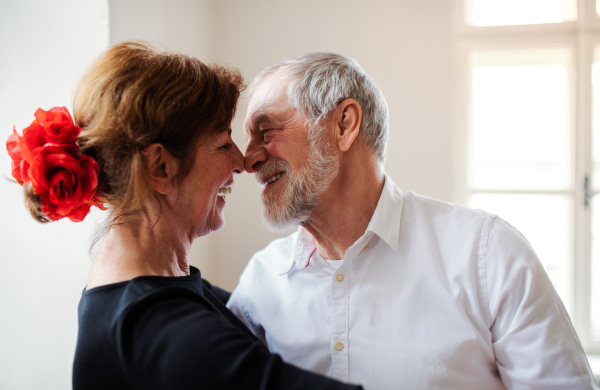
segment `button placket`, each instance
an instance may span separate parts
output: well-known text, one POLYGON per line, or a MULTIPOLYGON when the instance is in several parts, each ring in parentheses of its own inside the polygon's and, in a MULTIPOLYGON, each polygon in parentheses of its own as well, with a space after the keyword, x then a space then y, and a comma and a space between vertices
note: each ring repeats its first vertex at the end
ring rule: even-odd
MULTIPOLYGON (((331 283, 331 330, 332 376, 337 379, 343 381, 348 381, 348 319, 348 280, 346 275, 338 269, 337 273, 332 274, 331 283)), ((347 265, 343 264, 340 268, 344 269, 347 265)), ((345 258, 344 263, 348 262, 345 258)))

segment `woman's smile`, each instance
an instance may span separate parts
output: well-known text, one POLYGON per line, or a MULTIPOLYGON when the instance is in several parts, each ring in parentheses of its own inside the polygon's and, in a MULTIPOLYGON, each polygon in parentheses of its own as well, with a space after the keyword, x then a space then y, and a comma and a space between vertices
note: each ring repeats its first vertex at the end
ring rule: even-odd
POLYGON ((218 192, 217 196, 221 198, 223 200, 225 200, 226 196, 227 195, 232 193, 232 187, 221 187, 218 191, 218 192))

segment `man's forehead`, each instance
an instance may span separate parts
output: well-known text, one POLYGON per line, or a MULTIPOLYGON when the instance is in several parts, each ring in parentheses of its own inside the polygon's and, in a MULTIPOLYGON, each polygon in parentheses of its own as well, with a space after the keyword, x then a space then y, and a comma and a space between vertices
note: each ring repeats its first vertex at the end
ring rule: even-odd
POLYGON ((245 132, 248 127, 256 126, 262 123, 274 124, 280 120, 279 118, 284 112, 290 108, 289 102, 287 98, 287 86, 289 83, 278 77, 270 76, 258 85, 249 103, 244 125, 245 132))
POLYGON ((263 108, 275 106, 287 105, 288 101, 287 96, 287 91, 290 81, 290 80, 277 73, 275 73, 267 77, 258 84, 253 94, 248 107, 249 111, 259 111, 263 108))

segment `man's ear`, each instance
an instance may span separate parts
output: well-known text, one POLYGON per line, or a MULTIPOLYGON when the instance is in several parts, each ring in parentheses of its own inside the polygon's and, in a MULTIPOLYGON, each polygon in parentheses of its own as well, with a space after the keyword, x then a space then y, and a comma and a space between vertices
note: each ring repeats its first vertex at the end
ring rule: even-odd
POLYGON ((174 177, 177 173, 178 165, 178 161, 172 154, 168 152, 162 144, 155 143, 149 146, 144 151, 144 153, 152 187, 158 192, 162 194, 167 194, 172 190, 174 177))
POLYGON ((335 140, 340 150, 344 152, 349 150, 359 133, 362 117, 362 110, 358 102, 353 99, 345 99, 337 107, 335 121, 335 140))

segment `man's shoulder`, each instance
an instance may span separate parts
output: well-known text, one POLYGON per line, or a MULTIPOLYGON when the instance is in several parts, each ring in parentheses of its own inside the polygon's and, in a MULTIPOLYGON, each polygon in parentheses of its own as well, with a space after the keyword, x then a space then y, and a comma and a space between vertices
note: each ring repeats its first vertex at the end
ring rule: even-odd
MULTIPOLYGON (((458 204, 451 203, 408 192, 404 194, 404 205, 402 218, 404 226, 408 228, 416 228, 419 233, 424 232, 432 233, 437 241, 446 241, 454 244, 461 242, 467 245, 478 245, 479 255, 486 257, 511 253, 515 260, 523 261, 527 267, 537 266, 539 261, 532 251, 531 245, 523 234, 517 229, 499 216, 480 209, 474 209, 458 204), (510 252, 506 249, 510 247, 510 252)), ((497 266, 508 266, 506 261, 495 261, 497 266)))
MULTIPOLYGON (((283 269, 290 265, 293 260, 293 254, 298 238, 299 232, 297 231, 285 237, 275 239, 264 248, 258 251, 252 256, 241 275, 239 281, 238 285, 232 294, 227 306, 239 316, 240 307, 244 307, 244 316, 249 316, 248 311, 248 305, 252 305, 252 302, 262 302, 272 296, 272 290, 284 280, 280 276, 283 269), (260 285, 263 288, 255 288, 260 285)), ((250 328, 255 326, 251 323, 246 323, 250 328)), ((256 335, 256 328, 253 330, 256 335)))
POLYGON ((245 273, 252 272, 253 274, 266 272, 268 273, 277 272, 287 263, 293 261, 292 259, 298 238, 299 232, 297 231, 287 236, 275 239, 262 249, 256 252, 251 258, 246 268, 245 273))
POLYGON ((403 217, 415 217, 429 219, 433 219, 439 222, 445 220, 451 223, 470 221, 480 223, 486 219, 496 217, 484 210, 470 208, 460 204, 445 201, 417 194, 411 191, 408 191, 403 194, 403 217))

